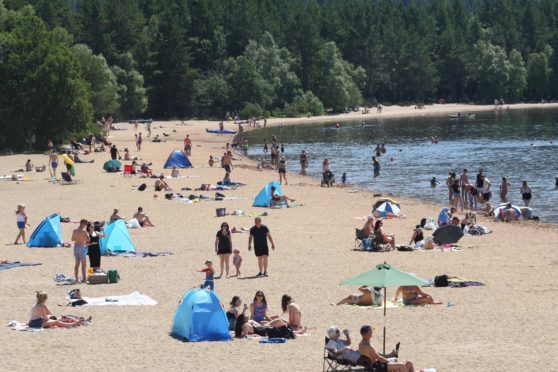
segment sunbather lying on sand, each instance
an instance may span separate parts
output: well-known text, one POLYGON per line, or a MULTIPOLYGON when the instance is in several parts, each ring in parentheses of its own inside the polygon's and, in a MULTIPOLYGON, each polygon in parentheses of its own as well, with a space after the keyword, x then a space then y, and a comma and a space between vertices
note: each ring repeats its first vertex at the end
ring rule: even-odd
POLYGON ((332 303, 333 306, 337 306, 345 304, 349 304, 361 306, 377 306, 383 303, 383 296, 381 292, 381 288, 376 287, 372 288, 367 286, 362 286, 358 289, 361 293, 356 293, 348 296, 342 299, 337 303, 332 303))
POLYGON ((438 304, 442 304, 442 302, 435 302, 432 297, 428 294, 424 292, 417 286, 400 286, 397 290, 393 301, 397 301, 401 295, 403 302, 405 306, 414 305, 438 304))

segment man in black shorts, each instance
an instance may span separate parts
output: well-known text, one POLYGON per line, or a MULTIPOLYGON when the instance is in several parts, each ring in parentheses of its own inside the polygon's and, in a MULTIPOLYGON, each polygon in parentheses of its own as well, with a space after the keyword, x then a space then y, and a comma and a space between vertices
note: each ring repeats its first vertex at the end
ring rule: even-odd
POLYGON ((264 276, 268 276, 267 269, 268 263, 269 249, 267 243, 268 238, 274 251, 275 247, 274 243, 267 227, 267 226, 261 224, 261 218, 256 216, 255 221, 255 225, 250 230, 249 243, 248 247, 248 251, 251 251, 252 245, 252 240, 254 243, 254 248, 255 254, 258 260, 259 272, 257 276, 259 277, 264 276))

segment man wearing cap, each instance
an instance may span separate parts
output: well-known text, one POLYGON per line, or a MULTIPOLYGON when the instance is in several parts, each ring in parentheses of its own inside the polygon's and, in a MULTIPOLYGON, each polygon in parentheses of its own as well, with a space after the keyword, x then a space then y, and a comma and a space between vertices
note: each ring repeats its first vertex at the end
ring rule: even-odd
POLYGON ((372 327, 369 325, 365 325, 360 328, 360 333, 362 337, 362 341, 359 344, 359 351, 362 357, 366 357, 371 361, 372 365, 376 363, 387 363, 387 370, 390 372, 414 372, 414 368, 412 363, 408 361, 404 364, 400 362, 391 361, 380 355, 372 345, 370 341, 372 337, 372 327))
POLYGON ((254 251, 258 261, 259 272, 257 276, 259 277, 264 276, 268 276, 267 270, 268 264, 269 249, 267 243, 268 238, 274 251, 275 250, 275 246, 272 238, 267 227, 261 223, 261 218, 256 216, 255 221, 255 225, 250 229, 250 233, 248 247, 248 251, 251 251, 252 247, 252 240, 254 243, 254 251))

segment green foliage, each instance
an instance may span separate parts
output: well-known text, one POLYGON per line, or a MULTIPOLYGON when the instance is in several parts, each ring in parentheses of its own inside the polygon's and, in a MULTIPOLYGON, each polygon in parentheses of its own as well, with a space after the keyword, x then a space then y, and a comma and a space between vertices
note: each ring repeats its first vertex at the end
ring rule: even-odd
POLYGON ((111 70, 115 77, 118 85, 117 88, 117 93, 120 98, 120 113, 124 118, 131 117, 135 118, 147 110, 147 99, 143 76, 134 68, 134 62, 131 53, 127 53, 120 56, 117 61, 119 65, 112 66, 111 70))
POLYGON ((552 70, 549 66, 547 53, 542 52, 540 53, 533 53, 529 55, 527 65, 527 92, 529 97, 535 99, 539 100, 542 98, 547 98, 550 92, 550 87, 549 83, 552 70))
POLYGON ((246 103, 242 110, 241 109, 240 114, 241 118, 247 119, 250 118, 254 117, 267 116, 267 114, 265 111, 260 105, 252 103, 248 102, 250 103, 246 103))
POLYGON ((228 104, 230 89, 227 83, 222 76, 213 74, 206 77, 196 80, 193 87, 194 92, 193 103, 193 109, 195 114, 204 117, 223 118, 228 108, 228 104))
POLYGON ((264 80, 257 70, 255 63, 251 60, 243 56, 233 58, 229 58, 224 65, 224 73, 225 79, 231 88, 230 103, 231 107, 245 107, 248 103, 252 103, 257 106, 262 107, 267 107, 271 104, 273 88, 270 83, 264 80))
POLYGON ((118 88, 116 77, 109 67, 105 59, 102 55, 94 55, 89 47, 83 44, 77 44, 72 47, 73 53, 78 60, 81 66, 83 79, 88 83, 91 93, 91 102, 94 113, 103 115, 107 113, 113 113, 119 109, 119 97, 117 92, 118 88))
POLYGON ((88 87, 82 77, 79 63, 71 51, 65 44, 58 41, 39 18, 32 16, 25 16, 15 13, 10 13, 6 21, 7 27, 0 34, 0 79, 0 116, 5 124, 0 127, 0 147, 19 151, 25 149, 45 146, 48 138, 52 138, 56 142, 63 140, 67 134, 85 126, 91 120, 92 112, 88 87))
POLYGON ((312 92, 309 91, 294 98, 293 102, 286 105, 284 111, 283 109, 283 114, 288 117, 294 117, 307 116, 309 113, 313 116, 319 116, 324 114, 324 107, 322 103, 312 92))

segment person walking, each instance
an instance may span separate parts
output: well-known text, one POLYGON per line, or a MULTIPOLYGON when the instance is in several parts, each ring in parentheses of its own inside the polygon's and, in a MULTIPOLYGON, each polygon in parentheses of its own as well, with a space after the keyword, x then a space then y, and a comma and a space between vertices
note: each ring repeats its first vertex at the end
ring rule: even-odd
POLYGON ((215 242, 215 253, 219 256, 220 260, 220 273, 216 278, 221 278, 223 274, 223 269, 225 266, 226 277, 229 278, 229 266, 230 256, 232 253, 232 236, 230 231, 229 226, 225 221, 221 225, 221 229, 217 232, 215 242))
POLYGON ((271 243, 272 249, 275 250, 275 246, 271 235, 267 226, 263 225, 260 217, 255 217, 255 225, 250 229, 250 233, 248 247, 248 251, 252 251, 252 242, 254 242, 254 251, 258 261, 259 272, 256 277, 268 276, 267 270, 268 266, 268 262, 269 250, 267 240, 271 243))
POLYGON ((284 179, 285 182, 285 185, 288 185, 286 174, 286 170, 287 164, 285 156, 281 156, 280 161, 279 159, 277 170, 279 174, 279 180, 281 185, 284 179))
POLYGON ((29 226, 27 222, 28 221, 28 217, 25 213, 25 205, 23 204, 18 204, 16 212, 16 220, 19 231, 15 241, 14 244, 15 245, 19 244, 19 240, 21 236, 24 245, 26 243, 25 230, 26 226, 29 226))

